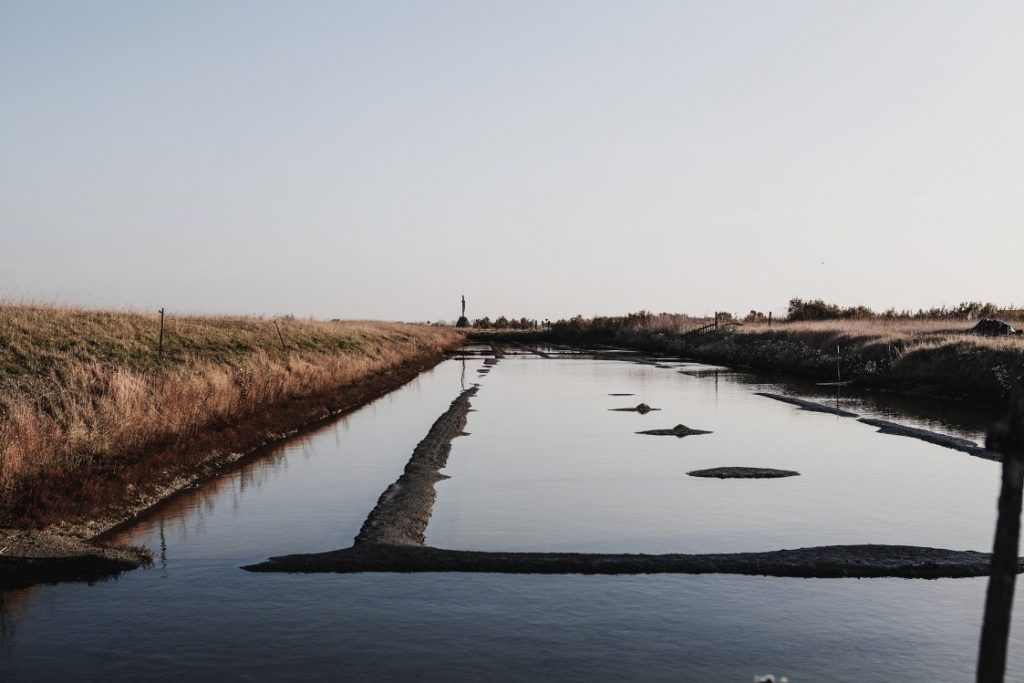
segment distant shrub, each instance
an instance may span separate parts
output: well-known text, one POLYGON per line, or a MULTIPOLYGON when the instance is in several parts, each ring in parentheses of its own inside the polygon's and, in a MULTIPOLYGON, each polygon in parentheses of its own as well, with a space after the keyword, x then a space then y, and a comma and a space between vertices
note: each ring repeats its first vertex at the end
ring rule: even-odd
POLYGON ((869 308, 862 306, 843 308, 835 304, 827 303, 820 299, 805 301, 799 298, 792 298, 789 303, 787 313, 788 319, 792 321, 804 321, 838 319, 864 319, 877 317, 875 313, 869 308))
POLYGON ((751 310, 749 314, 748 314, 743 318, 743 322, 748 323, 757 323, 766 322, 768 319, 767 315, 759 311, 751 310))
POLYGON ((965 320, 973 320, 985 318, 1004 318, 1019 319, 1024 316, 1024 311, 1012 308, 1001 308, 992 303, 974 302, 965 302, 953 307, 934 307, 915 311, 908 310, 898 311, 894 308, 890 308, 879 314, 864 306, 857 306, 845 308, 817 299, 806 301, 799 298, 790 299, 787 318, 791 321, 805 321, 843 319, 922 320, 942 320, 946 319, 965 320))
POLYGON ((517 319, 504 316, 500 316, 493 321, 489 317, 485 317, 474 320, 472 324, 474 328, 483 329, 518 329, 522 330, 538 328, 540 325, 537 320, 530 319, 523 317, 517 319))

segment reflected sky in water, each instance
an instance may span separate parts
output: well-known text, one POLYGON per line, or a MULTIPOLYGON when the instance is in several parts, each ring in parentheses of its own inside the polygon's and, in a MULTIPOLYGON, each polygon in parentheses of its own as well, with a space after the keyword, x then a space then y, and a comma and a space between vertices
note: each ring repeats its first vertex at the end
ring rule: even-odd
MULTIPOLYGON (((771 387, 745 374, 683 375, 673 363, 667 369, 620 361, 509 357, 481 378, 482 358, 447 362, 391 395, 196 491, 187 492, 122 534, 119 541, 147 544, 158 557, 155 567, 95 585, 67 584, 0 593, 0 677, 5 681, 86 680, 571 680, 748 680, 770 671, 794 681, 969 680, 972 675, 986 581, 820 580, 725 576, 283 575, 245 573, 237 567, 277 554, 347 547, 383 489, 400 474, 413 448, 464 385, 481 383, 465 437, 456 440, 428 535, 433 543, 458 547, 647 550, 756 549, 815 542, 904 542, 984 549, 990 544, 998 467, 940 447, 883 434, 850 420, 808 413, 751 394, 771 387), (805 474, 792 480, 740 482, 688 479, 689 470, 724 463, 796 468, 805 474), (683 439, 639 436, 632 431, 681 423, 716 433, 683 439), (645 415, 607 411, 642 400, 664 410, 645 415), (608 397, 607 393, 636 391, 637 397, 608 397)), ((1023 677, 1019 618, 1011 648, 1010 679, 1023 677)), ((921 425, 950 418, 911 410, 901 418, 921 425)), ((977 432, 969 418, 958 429, 977 432)))
MULTIPOLYGON (((707 373, 690 364, 686 372, 644 364, 581 359, 521 360, 503 363, 475 400, 467 429, 473 436, 456 441, 446 474, 452 478, 438 484, 438 499, 427 537, 430 545, 460 549, 616 552, 711 552, 778 549, 830 544, 882 543, 987 550, 991 543, 1000 465, 913 439, 880 434, 877 429, 848 418, 806 411, 752 393, 759 390, 780 391, 778 386, 737 381, 735 373, 707 373), (776 480, 712 480, 687 477, 687 471, 723 466, 748 466, 796 470, 803 476, 776 480), (684 437, 636 435, 639 430, 671 427, 679 423, 714 433, 684 437), (643 414, 609 410, 642 402, 661 410, 643 414), (613 397, 609 393, 635 393, 630 397, 613 397)), ((903 414, 901 420, 921 424, 912 416, 903 414)))

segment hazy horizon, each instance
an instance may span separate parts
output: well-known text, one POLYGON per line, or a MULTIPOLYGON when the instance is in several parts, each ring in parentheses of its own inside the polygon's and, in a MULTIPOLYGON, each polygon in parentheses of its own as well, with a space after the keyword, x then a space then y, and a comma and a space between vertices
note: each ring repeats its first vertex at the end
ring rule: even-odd
POLYGON ((884 309, 917 309, 975 300, 1024 305, 1019 279, 1024 97, 1018 79, 1024 60, 1024 4, 1013 2, 691 2, 423 3, 109 2, 88 4, 0 2, 0 231, 0 297, 149 310, 411 320, 455 319, 464 293, 469 316, 552 318, 649 310, 693 313, 783 311, 792 296, 884 309))

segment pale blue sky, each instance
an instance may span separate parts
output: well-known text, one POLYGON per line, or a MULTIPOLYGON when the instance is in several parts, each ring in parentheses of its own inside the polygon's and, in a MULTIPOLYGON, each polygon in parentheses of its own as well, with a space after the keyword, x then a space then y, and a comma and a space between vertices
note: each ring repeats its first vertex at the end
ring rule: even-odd
POLYGON ((553 317, 651 311, 782 310, 790 297, 821 297, 848 305, 916 307, 978 299, 1024 304, 1021 275, 1024 184, 1024 6, 1023 2, 482 2, 0 2, 0 296, 117 307, 418 320, 454 318, 463 292, 471 315, 553 317))

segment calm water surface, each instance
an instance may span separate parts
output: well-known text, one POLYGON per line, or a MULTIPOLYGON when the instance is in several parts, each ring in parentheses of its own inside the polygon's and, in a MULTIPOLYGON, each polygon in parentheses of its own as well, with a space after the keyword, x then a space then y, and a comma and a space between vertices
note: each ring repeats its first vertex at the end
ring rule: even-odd
MULTIPOLYGON (((464 437, 456 440, 427 535, 431 544, 451 548, 634 551, 760 550, 828 543, 903 543, 988 551, 994 522, 998 465, 915 440, 879 434, 857 421, 803 411, 752 394, 759 390, 822 393, 809 387, 780 387, 753 376, 675 362, 653 365, 579 357, 546 359, 515 356, 481 376, 482 360, 447 361, 402 389, 313 434, 290 442, 269 457, 180 498, 130 529, 118 540, 148 545, 158 557, 154 568, 95 585, 67 584, 0 593, 0 680, 573 680, 618 679, 750 681, 754 674, 772 672, 794 681, 971 680, 986 581, 824 580, 710 576, 300 575, 248 574, 237 567, 277 554, 347 547, 382 490, 399 475, 413 448, 464 384, 481 383, 464 437), (723 465, 751 465, 800 470, 802 477, 779 480, 724 481, 687 478, 687 470, 723 465), (635 435, 635 431, 681 423, 715 433, 681 439, 635 435), (608 411, 642 401, 663 410, 645 415, 608 411)), ((985 420, 975 415, 863 396, 838 398, 861 411, 977 438, 985 420)), ((1011 648, 1010 681, 1024 678, 1019 618, 1011 648)))

